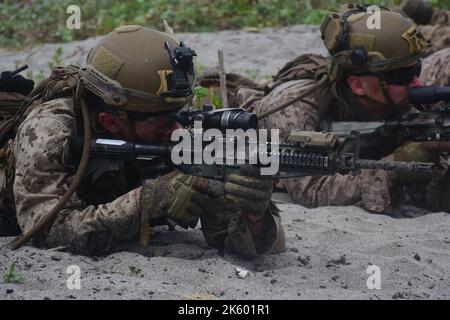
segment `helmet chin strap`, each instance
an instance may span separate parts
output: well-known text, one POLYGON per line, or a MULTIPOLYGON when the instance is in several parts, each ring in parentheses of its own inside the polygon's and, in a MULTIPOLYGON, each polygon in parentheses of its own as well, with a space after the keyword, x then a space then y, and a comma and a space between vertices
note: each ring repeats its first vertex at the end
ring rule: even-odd
POLYGON ((384 103, 374 99, 366 95, 365 96, 361 96, 360 98, 370 102, 385 106, 389 109, 390 113, 389 116, 394 116, 400 114, 400 111, 392 99, 388 90, 388 87, 386 79, 384 74, 380 73, 381 74, 377 74, 378 78, 378 83, 381 90, 386 101, 384 103))
POLYGON ((126 120, 126 125, 128 129, 130 134, 131 134, 132 142, 137 142, 137 135, 135 129, 135 121, 134 121, 128 117, 128 111, 120 109, 118 114, 120 118, 126 120))
POLYGON ((129 129, 131 133, 131 136, 133 140, 133 142, 138 142, 138 139, 135 128, 136 128, 135 125, 135 121, 130 119, 127 123, 128 123, 129 129))

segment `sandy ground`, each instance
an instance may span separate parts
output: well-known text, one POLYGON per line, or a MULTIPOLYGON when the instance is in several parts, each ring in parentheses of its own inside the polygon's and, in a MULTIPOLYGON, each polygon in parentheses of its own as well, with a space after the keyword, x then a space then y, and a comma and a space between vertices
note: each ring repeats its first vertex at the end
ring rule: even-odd
POLYGON ((106 257, 92 258, 76 256, 63 252, 39 250, 28 246, 14 252, 5 247, 12 238, 0 238, 0 270, 4 269, 14 261, 25 278, 24 284, 0 284, 0 299, 238 299, 450 299, 450 238, 450 215, 445 213, 434 213, 411 219, 396 219, 387 216, 370 214, 357 207, 326 207, 318 209, 310 209, 284 202, 279 202, 287 237, 287 251, 278 255, 261 257, 253 261, 242 260, 236 256, 221 253, 206 246, 199 229, 187 231, 180 229, 169 231, 163 226, 152 237, 150 246, 147 250, 134 245, 106 257), (66 282, 69 276, 66 272, 70 264, 81 267, 81 289, 68 290, 66 282), (367 284, 369 276, 366 272, 370 264, 380 267, 381 289, 368 289, 367 284), (250 271, 244 279, 237 275, 236 268, 250 271), (138 274, 132 275, 130 266, 143 270, 138 274))
MULTIPOLYGON (((0 283, 0 299, 269 299, 450 299, 450 215, 445 213, 431 213, 424 215, 414 208, 406 207, 399 211, 399 216, 413 218, 399 218, 370 214, 356 206, 309 209, 289 203, 285 194, 276 194, 286 230, 287 251, 278 255, 262 257, 250 262, 207 247, 199 230, 178 230, 171 232, 162 227, 154 231, 148 250, 132 245, 106 257, 92 258, 76 256, 60 251, 46 251, 27 246, 17 251, 8 250, 7 244, 12 238, 0 238, 0 274, 14 261, 25 280, 23 284, 0 283), (71 264, 81 268, 81 289, 67 289, 68 276, 67 269, 71 264), (367 268, 375 264, 380 270, 381 289, 369 289, 367 268), (242 278, 236 273, 236 267, 248 271, 247 276, 242 278), (130 267, 140 271, 132 274, 130 267)), ((309 52, 324 53, 316 27, 306 26, 294 26, 277 30, 266 29, 256 33, 229 31, 211 34, 182 34, 178 37, 196 49, 199 56, 199 63, 204 66, 216 65, 216 50, 225 50, 227 70, 251 74, 260 79, 275 73, 284 63, 302 53, 309 52)), ((0 49, 0 66, 10 68, 27 63, 36 71, 47 72, 47 63, 60 45, 45 45, 41 47, 13 53, 0 49)), ((96 38, 64 45, 62 57, 63 62, 81 62, 96 38)))

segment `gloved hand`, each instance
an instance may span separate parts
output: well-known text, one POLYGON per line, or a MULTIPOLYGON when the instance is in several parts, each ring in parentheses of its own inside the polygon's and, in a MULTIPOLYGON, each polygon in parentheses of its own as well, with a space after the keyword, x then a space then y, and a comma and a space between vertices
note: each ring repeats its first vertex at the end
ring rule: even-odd
POLYGON ((21 75, 17 75, 11 76, 11 72, 2 72, 0 76, 0 92, 15 92, 20 93, 24 95, 28 95, 33 89, 34 85, 34 81, 27 79, 21 75))
POLYGON ((271 177, 267 176, 258 177, 254 169, 259 170, 253 167, 245 168, 245 165, 241 170, 240 174, 232 174, 228 175, 225 184, 216 180, 208 180, 208 188, 213 196, 211 200, 207 204, 202 212, 201 217, 202 231, 206 241, 209 245, 215 248, 224 248, 226 242, 232 243, 235 251, 239 248, 238 252, 248 254, 253 250, 257 238, 266 232, 273 222, 272 214, 267 210, 270 203, 273 186, 271 177))
POLYGON ((245 214, 249 217, 255 217, 256 219, 263 216, 270 202, 273 188, 273 180, 268 176, 254 177, 234 174, 230 174, 225 184, 225 197, 234 200, 239 206, 243 212, 245 214))
POLYGON ((187 175, 177 170, 156 179, 151 179, 144 181, 141 190, 140 202, 141 212, 143 218, 141 221, 147 222, 151 219, 169 218, 184 228, 189 227, 196 217, 200 215, 202 209, 209 197, 198 190, 196 186, 196 179, 202 179, 193 176, 187 175))
POLYGON ((437 162, 439 153, 446 152, 450 152, 450 142, 446 141, 437 141, 415 142, 408 141, 398 148, 392 153, 385 158, 385 160, 400 161, 413 162, 411 161, 424 162, 437 162))
MULTIPOLYGON (((385 160, 410 162, 414 161, 419 162, 433 162, 437 164, 439 161, 439 154, 443 152, 450 152, 450 142, 446 141, 437 141, 415 142, 408 141, 398 148, 391 154, 384 158, 385 160)), ((429 174, 419 174, 405 173, 397 172, 399 173, 390 172, 389 174, 392 180, 403 184, 406 183, 428 182, 433 176, 429 174)))

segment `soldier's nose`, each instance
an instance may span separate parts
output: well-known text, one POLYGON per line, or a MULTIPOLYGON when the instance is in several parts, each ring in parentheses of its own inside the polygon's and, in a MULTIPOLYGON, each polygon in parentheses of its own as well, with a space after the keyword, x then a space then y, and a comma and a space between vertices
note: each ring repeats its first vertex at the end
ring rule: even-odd
POLYGON ((415 76, 414 76, 411 82, 411 83, 407 86, 411 88, 414 87, 423 86, 423 84, 419 77, 415 76))

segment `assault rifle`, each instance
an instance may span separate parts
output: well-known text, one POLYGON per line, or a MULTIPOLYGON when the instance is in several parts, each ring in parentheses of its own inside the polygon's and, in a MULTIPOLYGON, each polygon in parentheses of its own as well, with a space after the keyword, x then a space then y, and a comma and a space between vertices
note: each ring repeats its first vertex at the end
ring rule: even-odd
POLYGON ((444 104, 439 107, 436 111, 428 111, 409 114, 405 119, 388 121, 354 122, 342 122, 324 121, 321 125, 321 130, 338 134, 349 134, 353 132, 358 132, 361 136, 372 137, 385 135, 401 137, 406 140, 419 141, 450 141, 450 87, 445 87, 423 86, 409 89, 409 102, 414 105, 431 104, 444 100, 444 104))
MULTIPOLYGON (((287 143, 282 143, 257 136, 256 130, 253 137, 238 135, 226 135, 227 129, 236 128, 256 129, 257 125, 256 116, 241 109, 229 109, 217 110, 205 109, 201 111, 188 112, 181 116, 180 122, 186 126, 194 124, 194 128, 188 133, 192 140, 163 143, 142 144, 110 139, 92 139, 90 147, 90 157, 123 160, 144 160, 165 159, 173 168, 177 168, 189 174, 215 179, 224 180, 228 174, 238 172, 243 165, 250 164, 260 168, 262 173, 264 169, 269 170, 274 164, 280 169, 270 174, 278 178, 285 178, 316 175, 327 175, 337 173, 350 173, 357 174, 360 169, 381 169, 412 174, 430 174, 434 168, 433 163, 409 162, 400 162, 377 160, 359 159, 359 134, 340 135, 332 133, 293 131, 287 143), (195 120, 207 128, 215 128, 221 134, 213 136, 199 136, 195 126, 195 120), (173 160, 174 156, 188 160, 181 163, 173 160), (204 161, 205 154, 210 156, 208 161, 204 161)), ((80 152, 82 145, 82 138, 73 139, 72 146, 76 153, 80 152)))
POLYGON ((20 73, 28 68, 28 65, 25 65, 13 71, 5 71, 0 73, 0 92, 16 92, 21 93, 24 95, 28 95, 32 90, 34 86, 34 81, 25 78, 18 73, 20 73))

